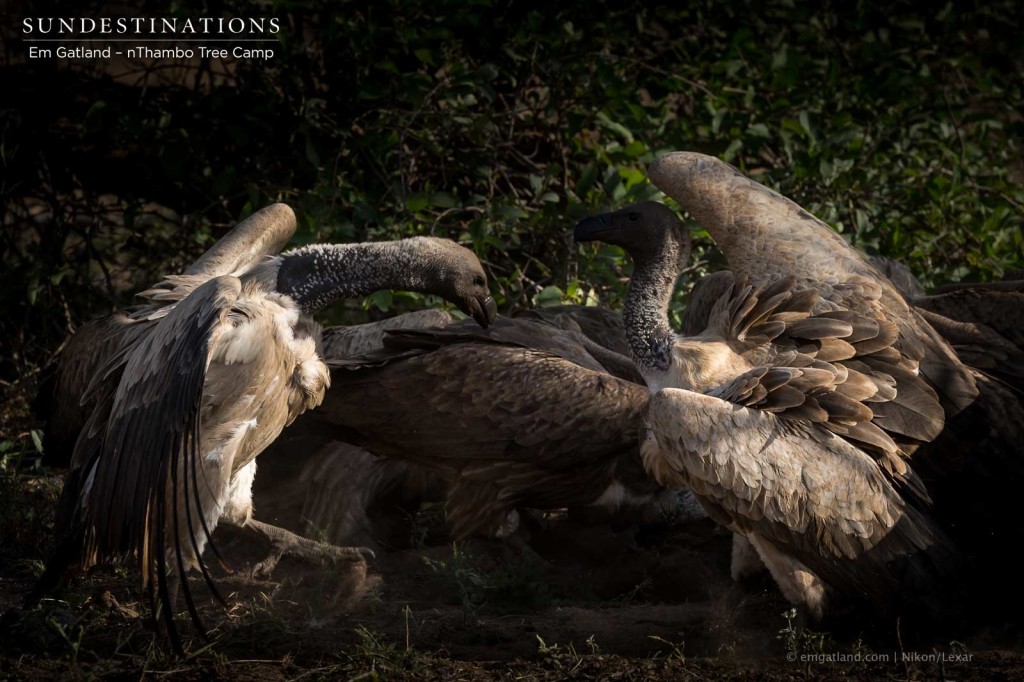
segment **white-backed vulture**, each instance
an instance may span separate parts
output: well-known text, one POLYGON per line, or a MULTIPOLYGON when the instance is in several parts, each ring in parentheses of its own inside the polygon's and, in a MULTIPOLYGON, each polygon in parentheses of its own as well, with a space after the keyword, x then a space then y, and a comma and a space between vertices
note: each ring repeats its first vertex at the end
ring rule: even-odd
POLYGON ((645 474, 639 459, 637 436, 648 395, 642 385, 610 375, 603 362, 614 367, 631 364, 625 357, 611 363, 614 353, 574 332, 527 320, 499 318, 486 330, 473 330, 464 323, 437 330, 390 331, 383 350, 355 358, 331 359, 333 389, 320 407, 304 417, 303 428, 331 428, 337 440, 358 444, 375 454, 409 460, 436 471, 450 484, 446 508, 452 535, 458 539, 472 534, 505 537, 514 529, 516 508, 552 509, 597 504, 612 507, 661 501, 674 511, 679 505, 677 492, 664 490, 645 474))
POLYGON ((715 240, 740 280, 713 308, 709 328, 695 337, 679 338, 668 328, 667 309, 673 286, 688 257, 689 239, 683 224, 668 207, 649 202, 580 222, 575 231, 580 241, 603 240, 626 248, 636 264, 623 314, 633 355, 652 393, 643 453, 646 467, 661 483, 689 486, 713 518, 751 542, 787 598, 820 616, 827 600, 890 606, 948 584, 960 561, 955 547, 929 513, 929 492, 909 462, 912 452, 941 434, 946 418, 970 406, 977 396, 976 377, 884 277, 836 233, 794 203, 756 183, 721 161, 700 154, 670 153, 654 162, 648 171, 652 181, 693 215, 715 240))
MULTIPOLYGON (((396 457, 376 457, 366 450, 334 439, 339 435, 318 425, 318 416, 310 412, 268 449, 260 470, 273 470, 274 485, 257 485, 256 504, 261 517, 277 514, 291 527, 305 527, 312 536, 323 536, 336 543, 376 545, 402 543, 402 535, 395 535, 419 501, 444 500, 449 486, 436 470, 396 457)), ((613 349, 628 351, 620 315, 604 309, 580 306, 557 306, 518 312, 512 321, 501 320, 487 335, 490 340, 523 345, 556 344, 562 357, 575 358, 597 370, 594 359, 613 375, 636 382, 643 382, 633 363, 613 349), (542 324, 575 333, 563 334, 547 332, 542 324)), ((382 349, 385 330, 422 329, 451 321, 436 317, 442 311, 422 311, 352 327, 336 327, 323 330, 325 360, 344 362, 354 355, 382 349)), ((683 493, 664 492, 652 497, 637 489, 650 487, 650 481, 642 479, 631 485, 634 496, 628 509, 616 509, 613 518, 636 518, 648 523, 681 520, 697 512, 697 503, 683 493)), ((465 324, 454 327, 468 341, 465 324)))
MULTIPOLYGON (((396 517, 408 517, 422 502, 443 500, 448 486, 435 472, 406 460, 375 456, 363 448, 336 440, 333 429, 318 428, 317 420, 301 418, 263 453, 260 466, 263 474, 254 485, 254 504, 262 519, 287 527, 301 528, 302 534, 336 544, 366 546, 372 549, 389 540, 396 517)), ((438 309, 426 309, 358 325, 329 327, 323 330, 323 359, 343 359, 382 349, 384 335, 390 329, 419 329, 448 326, 456 320, 451 313, 438 309)))
MULTIPOLYGON (((182 274, 169 277, 141 295, 152 302, 114 323, 96 323, 121 337, 106 344, 84 392, 64 396, 93 406, 75 447, 61 503, 57 549, 39 586, 46 587, 70 568, 82 568, 121 557, 134 557, 140 564, 145 588, 158 594, 170 632, 176 637, 167 579, 172 573, 182 579, 188 569, 199 568, 209 580, 200 557, 212 530, 220 520, 259 531, 275 542, 302 551, 310 541, 252 519, 251 489, 257 457, 300 413, 319 404, 331 380, 320 354, 320 329, 311 314, 335 298, 361 296, 383 288, 396 288, 438 294, 454 302, 483 326, 493 321, 496 312, 482 268, 473 253, 449 240, 422 237, 394 242, 307 246, 277 256, 296 229, 292 209, 279 203, 251 215, 182 274)), ((191 616, 199 621, 185 581, 181 581, 191 616)), ((356 557, 365 553, 359 548, 334 548, 356 557)))
MULTIPOLYGON (((1018 385, 1021 350, 983 323, 970 320, 999 318, 1010 327, 1018 320, 1013 310, 1003 309, 1003 315, 991 315, 992 306, 1006 306, 1008 285, 996 282, 995 300, 972 308, 965 297, 944 311, 965 321, 954 320, 927 310, 933 301, 961 291, 957 288, 938 295, 917 294, 910 302, 950 344, 961 360, 973 371, 979 394, 969 407, 947 420, 943 432, 933 441, 921 445, 912 457, 915 470, 924 483, 933 503, 927 508, 969 562, 974 573, 963 572, 968 609, 977 621, 990 625, 994 618, 1015 617, 1021 606, 1022 591, 1007 588, 1017 583, 1017 565, 1000 559, 1005 550, 1024 541, 1024 529, 1017 521, 1018 486, 1024 478, 1024 403, 1018 385)), ((725 269, 696 281, 683 320, 684 336, 695 335, 707 327, 712 306, 707 304, 723 295, 734 283, 733 274, 725 269)), ((756 552, 744 563, 744 549, 754 552, 748 543, 736 543, 733 556, 733 577, 739 579, 764 568, 756 552)), ((884 272, 903 272, 897 278, 900 292, 924 292, 905 265, 877 256, 870 261, 886 266, 884 272)), ((986 297, 990 288, 970 285, 971 297, 986 297)))

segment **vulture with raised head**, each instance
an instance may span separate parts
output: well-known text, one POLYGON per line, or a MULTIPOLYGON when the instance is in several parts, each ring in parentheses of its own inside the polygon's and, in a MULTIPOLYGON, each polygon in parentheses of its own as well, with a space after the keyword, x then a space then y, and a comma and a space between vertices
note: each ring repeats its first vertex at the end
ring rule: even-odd
MULTIPOLYGON (((688 486, 713 518, 752 545, 787 598, 820 616, 827 604, 866 605, 884 609, 929 603, 935 594, 953 594, 964 554, 948 535, 952 528, 934 513, 930 482, 942 476, 944 454, 914 453, 941 435, 948 418, 974 407, 983 377, 959 361, 948 345, 881 274, 830 228, 789 200, 751 180, 719 160, 699 154, 673 152, 652 163, 649 178, 691 214, 715 239, 739 279, 709 312, 707 329, 694 336, 677 337, 668 326, 667 309, 673 286, 689 255, 689 236, 679 218, 664 205, 649 202, 583 221, 575 227, 578 241, 600 240, 621 246, 634 258, 635 268, 623 314, 632 353, 652 393, 643 452, 645 467, 662 484, 688 486)), ((1007 466, 1001 455, 987 461, 1007 466)))
MULTIPOLYGON (((497 314, 480 263, 470 251, 448 240, 420 237, 393 242, 308 246, 277 255, 295 231, 292 209, 279 203, 251 215, 182 274, 171 276, 142 294, 151 304, 94 323, 90 335, 102 338, 87 358, 64 358, 69 370, 58 377, 59 398, 87 407, 88 416, 78 435, 59 510, 57 548, 40 583, 40 590, 61 579, 66 571, 122 557, 136 557, 142 570, 144 586, 170 607, 169 575, 180 577, 191 616, 198 619, 183 576, 196 567, 210 581, 200 557, 213 529, 220 520, 264 533, 276 547, 270 563, 283 551, 357 557, 367 553, 360 548, 330 548, 252 519, 251 491, 256 458, 301 412, 320 404, 331 378, 321 356, 320 329, 311 314, 336 298, 362 296, 380 289, 395 288, 442 295, 486 327, 497 314)), ((85 413, 73 405, 61 411, 56 416, 75 420, 85 413)), ((172 609, 164 608, 165 619, 174 634, 172 609)))

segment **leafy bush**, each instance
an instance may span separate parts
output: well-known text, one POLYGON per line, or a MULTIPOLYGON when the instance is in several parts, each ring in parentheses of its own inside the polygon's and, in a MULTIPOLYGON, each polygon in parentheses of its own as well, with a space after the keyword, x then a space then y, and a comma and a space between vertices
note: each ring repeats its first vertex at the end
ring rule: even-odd
MULTIPOLYGON (((365 241, 431 233, 460 240, 481 255, 503 309, 572 300, 619 306, 630 267, 618 249, 574 246, 567 233, 582 215, 657 195, 644 178, 643 166, 665 149, 690 149, 719 155, 818 214, 859 247, 905 260, 928 286, 951 280, 995 278, 1024 264, 1020 21, 1015 2, 997 0, 975 9, 950 3, 923 13, 915 2, 849 3, 824 9, 779 0, 759 5, 739 0, 702 0, 673 8, 556 2, 542 12, 511 2, 437 0, 338 7, 324 0, 279 0, 272 5, 284 28, 272 61, 182 64, 177 78, 155 64, 128 78, 89 64, 66 70, 38 61, 6 66, 7 93, 0 118, 4 262, 3 379, 12 380, 46 363, 70 328, 193 258, 239 217, 273 200, 295 205, 301 220, 297 240, 365 241), (51 97, 37 97, 43 82, 51 97)), ((419 296, 376 297, 368 307, 396 310, 424 304, 419 296)), ((719 260, 702 235, 692 275, 698 275, 719 260)), ((352 305, 335 308, 329 320, 360 321, 366 314, 352 305)), ((223 14, 249 15, 250 2, 223 0, 223 14)))

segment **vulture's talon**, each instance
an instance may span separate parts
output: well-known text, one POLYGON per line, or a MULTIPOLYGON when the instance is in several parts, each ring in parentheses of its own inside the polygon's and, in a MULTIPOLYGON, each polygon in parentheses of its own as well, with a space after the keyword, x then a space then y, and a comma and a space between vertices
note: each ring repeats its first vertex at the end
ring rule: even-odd
POLYGON ((309 539, 282 528, 250 518, 244 527, 261 535, 271 542, 272 550, 265 559, 254 566, 253 577, 264 577, 268 578, 284 555, 292 556, 313 564, 336 564, 342 562, 365 563, 367 559, 375 559, 375 554, 371 549, 364 547, 344 547, 309 539))
POLYGON ((251 579, 269 579, 284 553, 276 550, 270 553, 267 557, 253 566, 251 574, 251 579))

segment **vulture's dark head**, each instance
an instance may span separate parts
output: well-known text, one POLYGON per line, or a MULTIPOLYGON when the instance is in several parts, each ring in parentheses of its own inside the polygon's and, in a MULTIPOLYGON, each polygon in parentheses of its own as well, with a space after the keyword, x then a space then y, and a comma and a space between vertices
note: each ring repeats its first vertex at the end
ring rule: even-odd
POLYGON ((497 308, 495 302, 488 289, 487 277, 481 264, 473 252, 447 239, 422 237, 417 239, 430 240, 424 244, 430 251, 429 263, 433 266, 426 276, 429 291, 441 296, 458 306, 463 312, 470 316, 482 327, 488 327, 497 317, 497 308))
POLYGON ((574 232, 574 239, 579 242, 599 241, 621 247, 636 260, 655 258, 665 253, 669 246, 683 264, 690 255, 690 239, 688 230, 673 210, 658 202, 646 201, 612 212, 586 218, 577 223, 574 232))

